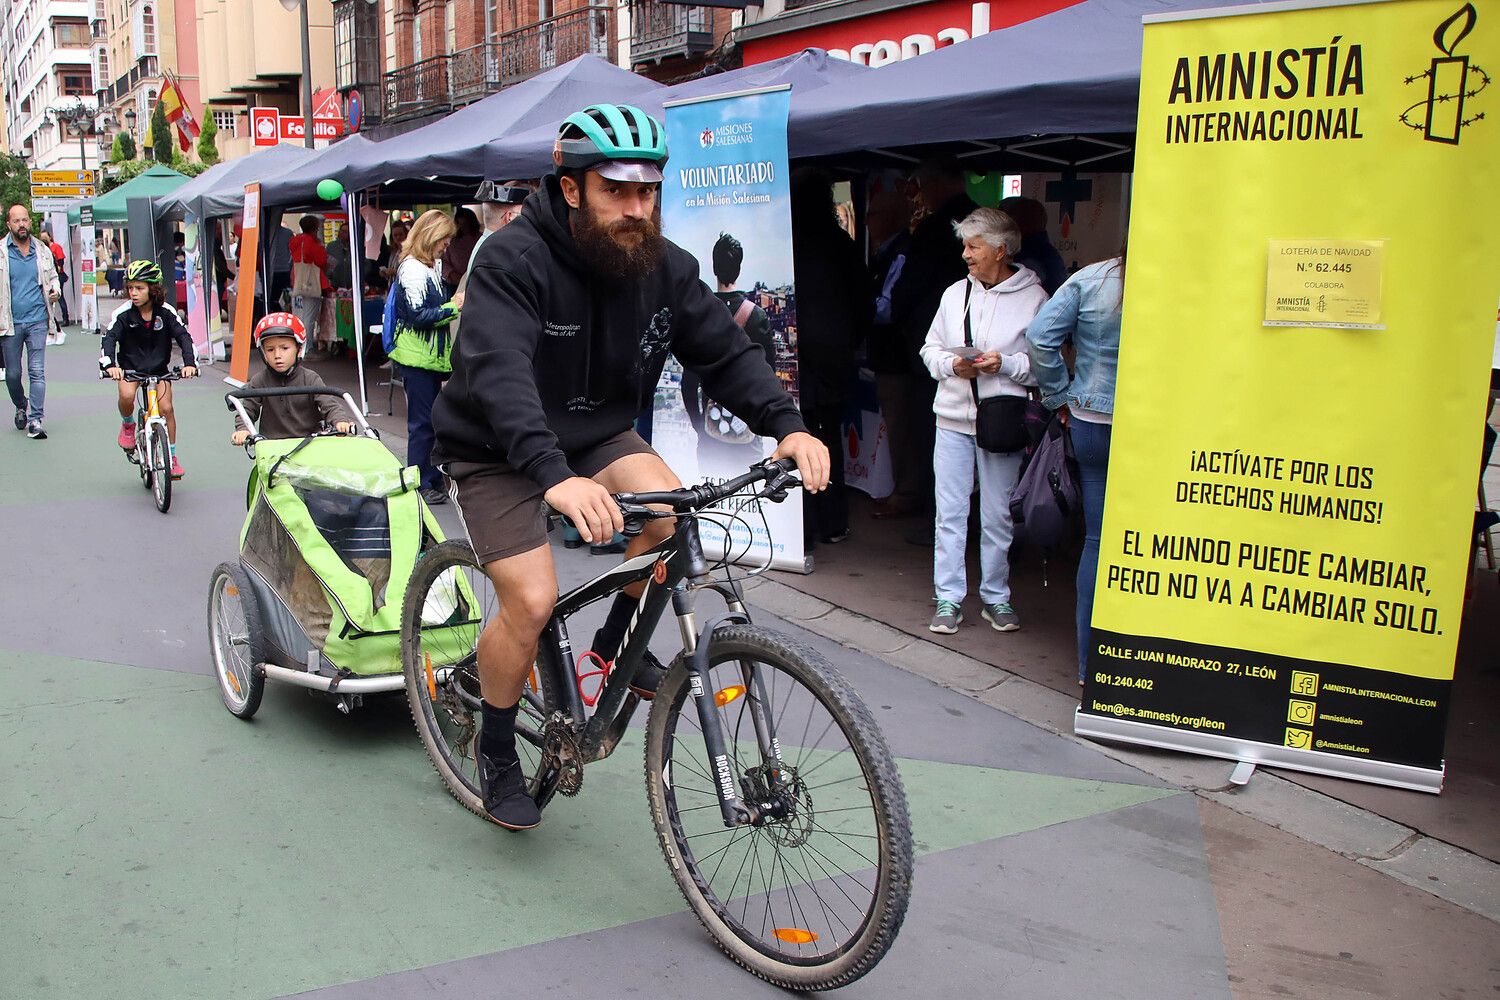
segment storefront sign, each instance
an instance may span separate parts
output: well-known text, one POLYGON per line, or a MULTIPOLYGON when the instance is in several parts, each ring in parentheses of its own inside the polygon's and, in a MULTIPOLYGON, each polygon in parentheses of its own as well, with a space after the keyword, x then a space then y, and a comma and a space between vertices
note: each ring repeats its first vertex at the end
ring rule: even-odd
POLYGON ((812 47, 825 48, 832 56, 875 67, 906 59, 1041 16, 1070 5, 1075 0, 995 0, 986 3, 969 0, 940 0, 936 2, 914 4, 867 16, 757 37, 752 33, 742 41, 746 65, 764 62, 812 47))
POLYGON ((1080 734, 1435 792, 1444 776, 1444 737, 1473 538, 1473 511, 1495 319, 1496 286, 1490 269, 1453 266, 1452 247, 1478 262, 1500 257, 1500 190, 1487 180, 1500 148, 1486 73, 1500 64, 1500 17, 1459 0, 1411 0, 1150 19, 1145 27, 1129 254, 1108 483, 1084 692, 1074 725, 1080 734), (1376 193, 1399 188, 1419 176, 1430 201, 1421 212, 1376 193), (1313 315, 1293 313, 1298 330, 1265 324, 1311 296, 1313 315))
POLYGON ((279 127, 279 111, 273 107, 252 107, 250 111, 250 125, 254 146, 274 146, 280 142, 279 127))
MULTIPOLYGON (((798 379, 787 139, 790 88, 784 87, 666 105, 665 121, 669 146, 674 151, 661 192, 664 233, 698 259, 702 276, 715 287, 714 247, 726 235, 739 243, 743 255, 739 273, 724 294, 726 314, 768 355, 778 379, 795 397, 798 379)), ((776 442, 755 435, 674 358, 670 358, 657 389, 652 424, 652 445, 684 483, 729 479, 742 474, 773 452, 776 442)), ((702 531, 705 550, 752 567, 770 562, 779 569, 805 570, 801 491, 793 491, 785 502, 729 503, 717 525, 705 520, 702 531)))

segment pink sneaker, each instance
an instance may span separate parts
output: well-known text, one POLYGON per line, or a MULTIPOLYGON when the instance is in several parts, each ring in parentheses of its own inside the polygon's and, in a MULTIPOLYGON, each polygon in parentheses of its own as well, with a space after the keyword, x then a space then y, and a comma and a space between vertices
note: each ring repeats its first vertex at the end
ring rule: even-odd
POLYGON ((177 456, 173 455, 171 465, 171 475, 174 480, 179 480, 183 478, 185 474, 184 470, 177 456))
POLYGON ((136 444, 136 424, 133 422, 122 424, 117 440, 119 447, 126 451, 133 451, 136 444))

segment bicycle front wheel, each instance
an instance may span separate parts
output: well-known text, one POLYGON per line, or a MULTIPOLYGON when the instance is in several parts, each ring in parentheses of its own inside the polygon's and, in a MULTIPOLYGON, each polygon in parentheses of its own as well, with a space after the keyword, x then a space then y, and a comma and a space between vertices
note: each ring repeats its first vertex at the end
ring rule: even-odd
POLYGON ((652 704, 646 739, 646 781, 653 819, 668 865, 687 902, 719 946, 742 967, 778 986, 802 991, 842 987, 866 974, 888 951, 904 919, 910 890, 913 848, 905 797, 892 757, 871 714, 839 673, 817 652, 784 636, 749 625, 717 629, 709 642, 709 678, 725 737, 731 775, 744 802, 773 805, 755 824, 726 827, 720 814, 715 763, 708 758, 687 668, 679 655, 652 704))
POLYGON ((160 512, 167 513, 171 503, 172 485, 170 444, 167 429, 164 424, 155 424, 150 427, 152 479, 151 486, 155 503, 160 512))
MULTIPOLYGON (((451 540, 432 548, 418 562, 407 586, 402 613, 401 648, 406 691, 415 726, 434 767, 451 794, 468 810, 488 819, 480 789, 476 756, 481 718, 481 694, 478 667, 478 639, 485 626, 500 612, 495 590, 467 542, 451 540)), ((562 701, 548 672, 534 668, 522 695, 516 723, 516 745, 529 790, 535 796, 544 741, 542 733, 547 719, 562 701)))

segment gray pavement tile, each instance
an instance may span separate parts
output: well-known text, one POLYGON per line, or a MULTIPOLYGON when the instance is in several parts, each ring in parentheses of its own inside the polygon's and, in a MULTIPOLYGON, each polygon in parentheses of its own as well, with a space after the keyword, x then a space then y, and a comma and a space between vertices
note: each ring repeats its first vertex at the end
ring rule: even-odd
POLYGON ((1500 959, 1495 924, 1491 921, 1279 830, 1201 798, 1202 828, 1216 894, 1229 975, 1235 997, 1246 999, 1300 997, 1333 1000, 1460 998, 1492 997, 1500 990, 1500 959))
MULTIPOLYGON (((1366 866, 1414 887, 1500 923, 1500 879, 1495 878, 1495 866, 1487 860, 1429 837, 1418 837, 1388 859, 1368 858, 1359 860, 1366 866)), ((1500 982, 1496 983, 1496 992, 1500 992, 1500 982)))
MULTIPOLYGON (((836 994, 852 1000, 993 996, 1023 998, 1105 996, 1118 1000, 1228 1000, 1230 993, 1213 894, 1194 799, 1181 794, 1121 810, 930 856, 918 862, 907 920, 893 950, 870 975, 836 994)), ((750 976, 721 955, 691 915, 683 913, 528 947, 301 994, 303 1000, 434 1000, 511 992, 561 998, 639 995, 686 1000, 707 996, 784 997, 788 994, 750 976)))

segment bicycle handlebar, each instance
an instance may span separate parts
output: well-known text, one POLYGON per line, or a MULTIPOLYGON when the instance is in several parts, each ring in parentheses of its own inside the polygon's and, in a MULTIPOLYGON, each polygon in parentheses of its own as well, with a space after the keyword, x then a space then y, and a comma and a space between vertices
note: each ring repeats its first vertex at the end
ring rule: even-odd
POLYGON ((346 393, 326 386, 286 386, 282 387, 246 388, 234 390, 226 394, 226 408, 233 410, 234 406, 230 399, 248 399, 304 395, 313 396, 327 395, 341 400, 345 399, 346 393))
MULTIPOLYGON (((181 367, 172 367, 165 375, 156 375, 130 370, 123 370, 123 380, 128 382, 143 383, 151 381, 175 381, 183 378, 181 367)), ((108 379, 105 368, 101 367, 99 376, 101 380, 108 379)))
POLYGON ((797 467, 793 459, 762 462, 742 475, 718 484, 707 484, 670 491, 614 494, 614 499, 624 515, 649 516, 661 516, 661 512, 647 510, 644 514, 633 508, 645 508, 652 504, 670 507, 675 513, 712 506, 757 482, 767 482, 767 487, 761 494, 777 501, 784 498, 786 490, 801 483, 791 475, 797 467))

